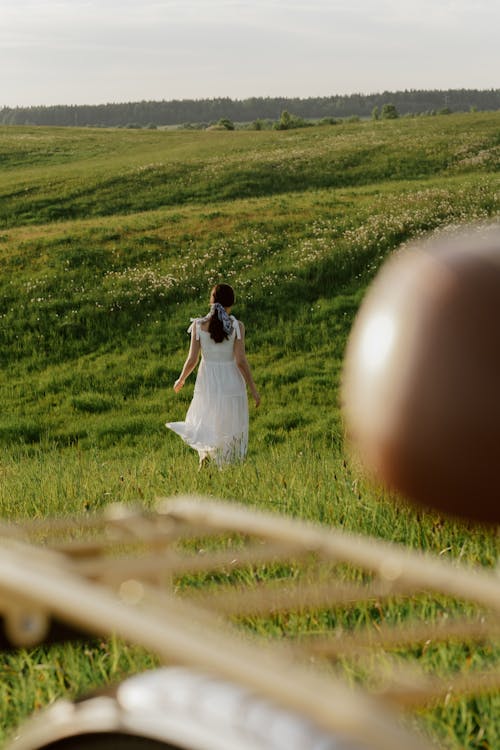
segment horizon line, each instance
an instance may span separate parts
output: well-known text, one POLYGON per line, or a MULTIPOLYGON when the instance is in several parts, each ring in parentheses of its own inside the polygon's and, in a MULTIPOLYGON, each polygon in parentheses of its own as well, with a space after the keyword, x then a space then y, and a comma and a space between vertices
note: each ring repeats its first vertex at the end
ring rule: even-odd
POLYGON ((225 95, 197 97, 176 98, 168 99, 163 98, 155 99, 132 99, 125 101, 105 101, 91 103, 87 102, 78 104, 61 102, 50 104, 39 103, 35 104, 19 104, 13 105, 5 104, 1 105, 0 110, 11 109, 28 109, 38 107, 85 107, 116 106, 140 103, 160 103, 195 102, 226 100, 237 102, 242 102, 254 99, 273 100, 300 100, 304 101, 318 99, 347 98, 355 96, 371 97, 403 93, 426 92, 440 93, 455 92, 500 92, 500 88, 491 87, 481 88, 461 87, 463 88, 411 88, 374 91, 370 92, 356 91, 344 93, 302 96, 296 95, 255 95, 243 97, 233 97, 225 95))

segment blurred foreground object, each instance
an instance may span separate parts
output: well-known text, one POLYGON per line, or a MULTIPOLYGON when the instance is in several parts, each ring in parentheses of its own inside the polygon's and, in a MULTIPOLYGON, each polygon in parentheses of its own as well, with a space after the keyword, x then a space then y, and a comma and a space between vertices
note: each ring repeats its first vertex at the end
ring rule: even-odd
POLYGON ((161 501, 154 512, 112 505, 104 515, 0 526, 0 609, 6 646, 27 648, 56 639, 116 636, 154 652, 167 667, 127 679, 112 692, 77 702, 59 701, 21 729, 10 750, 96 750, 116 748, 131 750, 234 750, 430 750, 427 742, 404 728, 403 714, 437 703, 499 690, 500 671, 495 663, 485 669, 446 670, 434 674, 417 663, 422 644, 453 642, 468 644, 498 642, 500 631, 500 579, 493 571, 469 567, 389 543, 229 503, 182 497, 161 501), (331 623, 310 634, 287 625, 289 620, 327 615, 331 623), (397 623, 355 615, 375 609, 378 614, 400 600, 402 616, 397 623), (347 661, 366 675, 366 687, 350 684, 338 661, 347 661), (447 602, 447 616, 428 621, 429 597, 447 602), (266 622, 273 627, 258 638, 253 625, 266 622), (355 627, 341 626, 344 611, 351 612, 355 627))
POLYGON ((480 522, 499 523, 500 517, 500 231, 499 225, 440 236, 408 246, 391 257, 383 267, 368 291, 354 324, 348 344, 343 376, 342 396, 347 432, 353 450, 372 477, 417 503, 480 522))
POLYGON ((348 739, 319 729, 299 712, 287 711, 236 683, 222 680, 194 670, 181 667, 165 667, 129 677, 107 694, 90 697, 78 703, 60 701, 27 725, 14 747, 18 750, 131 750, 362 750, 361 745, 355 745, 348 739))

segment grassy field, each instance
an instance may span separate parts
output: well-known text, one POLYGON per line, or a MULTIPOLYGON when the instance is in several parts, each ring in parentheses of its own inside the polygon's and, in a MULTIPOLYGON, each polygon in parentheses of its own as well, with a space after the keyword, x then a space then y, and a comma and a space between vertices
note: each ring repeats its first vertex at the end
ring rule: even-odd
MULTIPOLYGON (((22 128, 0 128, 0 395, 0 515, 11 520, 94 512, 115 501, 153 505, 156 497, 188 492, 225 498, 372 535, 487 566, 497 563, 498 539, 493 532, 469 528, 393 502, 391 498, 366 486, 346 463, 337 393, 344 349, 350 327, 365 290, 385 257, 402 243, 441 228, 499 217, 500 114, 472 114, 343 124, 283 132, 205 132, 22 128), (197 457, 164 428, 164 421, 182 419, 191 396, 194 378, 177 397, 171 388, 187 353, 189 317, 206 313, 209 287, 220 279, 232 283, 238 295, 234 313, 246 323, 248 355, 263 399, 260 410, 251 412, 250 452, 244 466, 197 473, 197 457)), ((0 740, 4 740, 25 716, 59 696, 77 694, 153 664, 153 656, 113 641, 2 654, 0 697, 3 713, 0 740)), ((500 696, 455 702, 422 714, 418 724, 452 749, 500 747, 500 696)), ((427 651, 423 659, 430 666, 459 670, 499 660, 499 650, 445 646, 427 651)), ((436 600, 422 603, 422 618, 438 619, 444 605, 436 600)), ((405 614, 390 604, 382 617, 397 622, 405 614)), ((298 620, 292 630, 309 627, 298 620)))

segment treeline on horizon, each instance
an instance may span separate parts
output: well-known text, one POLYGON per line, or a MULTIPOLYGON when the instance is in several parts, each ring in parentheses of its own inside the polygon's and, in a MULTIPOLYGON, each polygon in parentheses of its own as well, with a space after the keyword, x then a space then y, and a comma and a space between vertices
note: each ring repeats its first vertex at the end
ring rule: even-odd
POLYGON ((471 89, 450 90, 409 90, 368 94, 355 94, 313 98, 257 97, 239 100, 226 98, 149 101, 92 105, 64 105, 19 107, 11 108, 6 106, 0 109, 0 124, 11 125, 94 126, 100 127, 153 126, 157 127, 197 123, 214 123, 225 117, 237 123, 248 123, 258 120, 276 120, 285 109, 298 117, 310 119, 360 117, 370 117, 374 109, 389 103, 402 115, 413 115, 443 111, 464 112, 472 110, 491 111, 500 109, 500 89, 479 90, 471 89))

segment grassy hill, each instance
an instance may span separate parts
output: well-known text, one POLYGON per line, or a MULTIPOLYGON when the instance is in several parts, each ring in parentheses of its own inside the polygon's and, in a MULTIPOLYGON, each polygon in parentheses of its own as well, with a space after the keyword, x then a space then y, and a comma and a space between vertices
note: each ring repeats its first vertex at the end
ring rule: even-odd
MULTIPOLYGON (((490 566, 496 563, 498 543, 495 534, 467 528, 403 506, 396 507, 385 494, 368 488, 345 464, 337 389, 346 339, 364 290, 387 255, 402 243, 442 227, 499 216, 500 114, 472 114, 343 124, 292 131, 185 132, 7 127, 0 129, 0 387, 2 410, 0 421, 0 515, 11 519, 92 512, 113 501, 153 503, 155 497, 188 491, 227 498, 371 534, 490 566), (206 313, 209 287, 219 279, 232 282, 238 298, 234 313, 247 324, 247 352, 264 401, 251 415, 250 454, 244 466, 197 474, 197 457, 164 428, 164 421, 184 418, 194 378, 177 397, 171 387, 187 354, 189 317, 206 313)), ((63 693, 76 693, 152 663, 140 650, 105 643, 88 646, 90 657, 73 647, 5 656, 0 698, 7 708, 1 738, 30 711, 63 693)), ((492 697, 428 712, 422 720, 452 747, 494 748, 500 741, 500 699, 492 697)), ((470 655, 453 652, 453 664, 459 669, 470 655)), ((497 652, 473 656, 478 660, 499 658, 497 652)), ((436 658, 450 659, 445 647, 436 658)), ((398 620, 395 608, 384 616, 398 620)))

